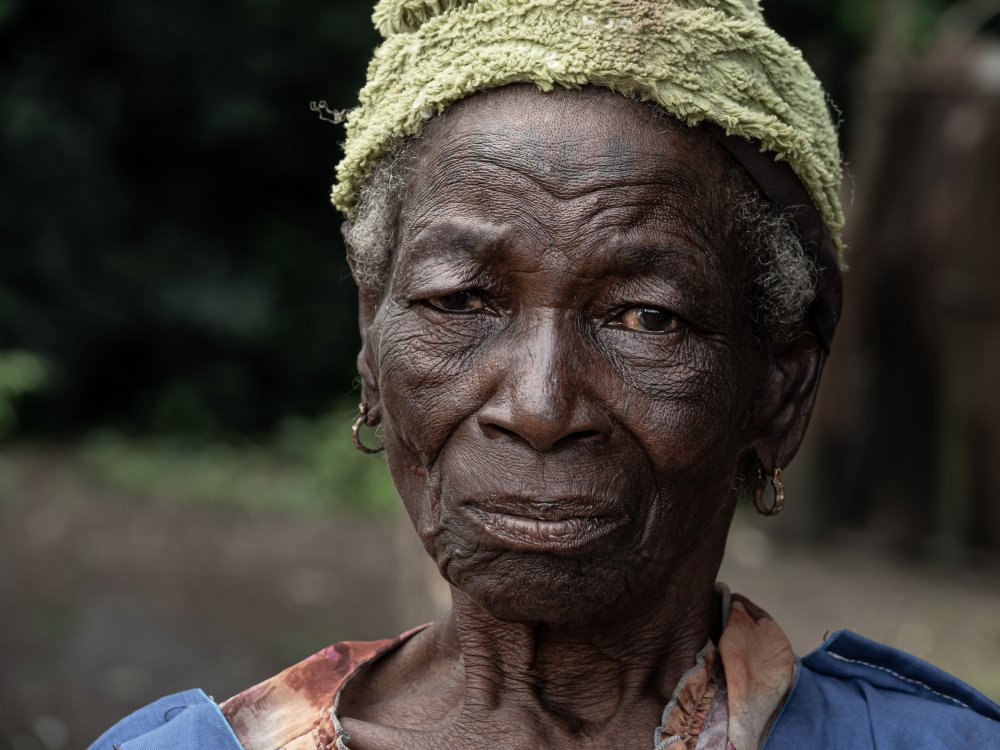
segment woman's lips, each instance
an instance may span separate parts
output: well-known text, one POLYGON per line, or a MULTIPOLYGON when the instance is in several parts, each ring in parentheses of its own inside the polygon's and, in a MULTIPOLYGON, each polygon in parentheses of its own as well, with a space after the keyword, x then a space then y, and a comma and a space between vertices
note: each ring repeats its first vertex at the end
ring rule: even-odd
POLYGON ((593 515, 579 506, 585 503, 552 501, 487 502, 467 501, 465 508, 486 533, 506 547, 523 551, 560 552, 578 551, 611 534, 625 524, 626 518, 620 515, 593 515))

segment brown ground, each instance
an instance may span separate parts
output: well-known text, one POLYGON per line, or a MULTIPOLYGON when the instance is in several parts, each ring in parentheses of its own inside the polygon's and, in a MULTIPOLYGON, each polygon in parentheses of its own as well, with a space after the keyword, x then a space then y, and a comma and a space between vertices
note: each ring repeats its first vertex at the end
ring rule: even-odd
MULTIPOLYGON (((54 750, 83 747, 120 715, 162 694, 199 685, 221 699, 334 640, 385 636, 431 617, 443 607, 442 590, 402 520, 337 513, 322 517, 173 506, 115 490, 82 470, 71 452, 21 448, 0 452, 0 750, 54 750)), ((917 569, 896 564, 857 542, 805 549, 775 542, 753 518, 735 528, 721 578, 771 611, 801 653, 817 645, 826 631, 845 626, 919 654, 962 676, 996 698, 1000 696, 1000 595, 995 576, 983 571, 917 569)))

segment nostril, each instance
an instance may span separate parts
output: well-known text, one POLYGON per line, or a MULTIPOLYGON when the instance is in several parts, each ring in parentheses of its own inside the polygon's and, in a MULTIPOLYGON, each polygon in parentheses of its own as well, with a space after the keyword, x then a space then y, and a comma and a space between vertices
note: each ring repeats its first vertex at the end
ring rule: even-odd
POLYGON ((557 448, 564 448, 583 443, 600 444, 606 441, 612 432, 609 418, 593 409, 579 409, 568 413, 539 409, 530 411, 522 408, 513 409, 508 406, 494 407, 489 405, 477 415, 477 422, 484 436, 490 439, 502 438, 511 441, 524 443, 538 451, 550 451, 557 448))
POLYGON ((494 439, 505 437, 512 439, 521 439, 517 433, 510 429, 504 427, 495 423, 481 421, 480 424, 482 431, 487 438, 494 439))
POLYGON ((574 432, 559 439, 553 446, 553 448, 563 447, 572 443, 585 442, 595 442, 599 443, 604 441, 607 435, 597 430, 583 430, 574 432))

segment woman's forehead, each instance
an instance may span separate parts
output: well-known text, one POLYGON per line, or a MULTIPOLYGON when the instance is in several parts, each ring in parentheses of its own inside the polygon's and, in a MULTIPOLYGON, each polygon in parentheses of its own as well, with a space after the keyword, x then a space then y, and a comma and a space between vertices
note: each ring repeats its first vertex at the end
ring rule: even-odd
POLYGON ((480 159, 517 170, 534 170, 570 184, 585 175, 590 179, 605 177, 610 181, 654 176, 666 169, 681 174, 689 170, 723 172, 732 167, 728 155, 703 130, 687 127, 651 106, 601 88, 589 87, 577 90, 556 89, 546 93, 533 86, 521 84, 481 93, 460 102, 428 127, 418 149, 418 158, 441 168, 458 159, 480 159))
POLYGON ((730 226, 734 207, 729 205, 734 166, 728 154, 703 132, 679 124, 642 103, 602 89, 542 92, 531 86, 518 86, 472 97, 429 127, 418 145, 401 216, 401 237, 405 242, 442 222, 487 220, 507 226, 521 225, 525 232, 547 242, 557 235, 583 241, 593 236, 659 229, 681 236, 695 244, 719 248, 730 226))

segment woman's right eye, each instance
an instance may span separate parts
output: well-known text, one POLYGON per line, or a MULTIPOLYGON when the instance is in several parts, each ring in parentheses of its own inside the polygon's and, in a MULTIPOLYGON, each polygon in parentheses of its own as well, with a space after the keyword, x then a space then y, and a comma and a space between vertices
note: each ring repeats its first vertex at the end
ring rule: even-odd
POLYGON ((681 322, 678 316, 667 310, 646 306, 636 306, 627 309, 620 313, 612 323, 617 327, 644 333, 657 334, 667 334, 676 332, 681 329, 681 322))
POLYGON ((488 309, 481 295, 473 291, 460 291, 426 298, 424 302, 431 307, 444 312, 463 314, 475 313, 488 309))

